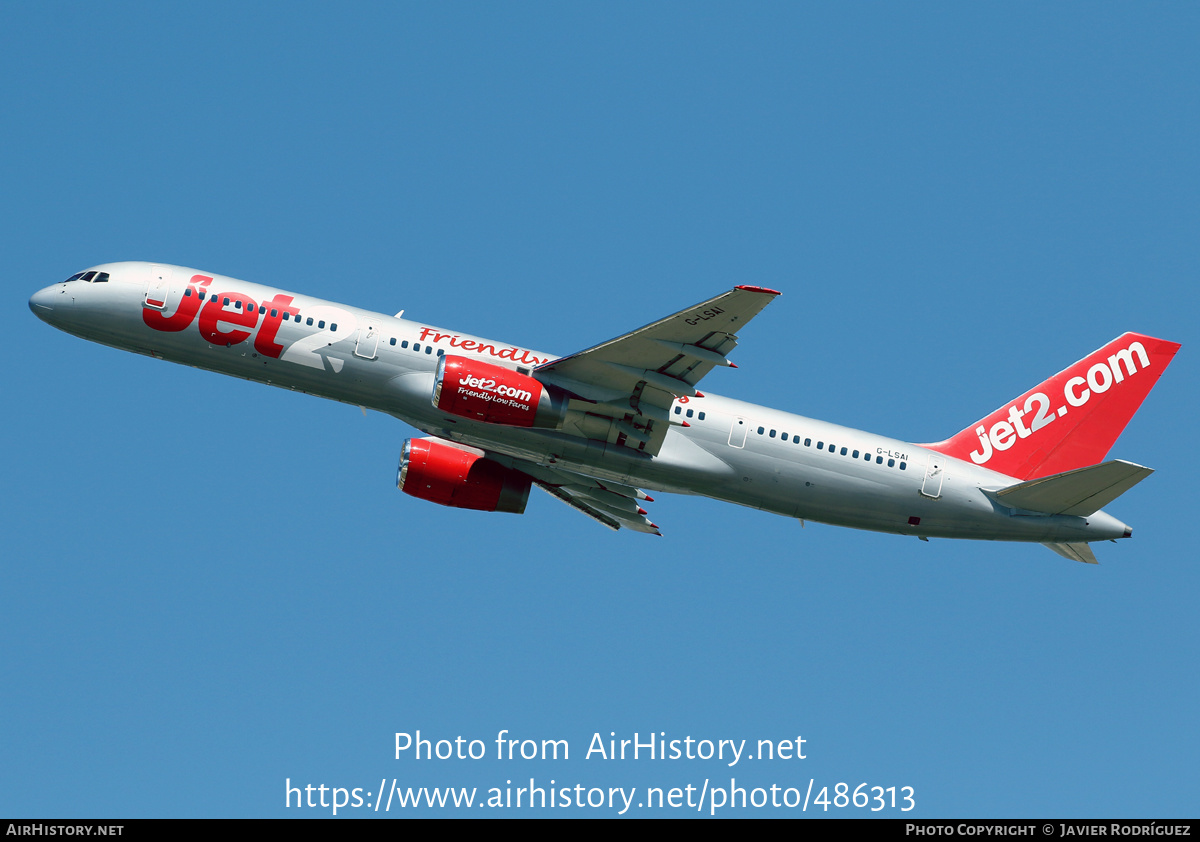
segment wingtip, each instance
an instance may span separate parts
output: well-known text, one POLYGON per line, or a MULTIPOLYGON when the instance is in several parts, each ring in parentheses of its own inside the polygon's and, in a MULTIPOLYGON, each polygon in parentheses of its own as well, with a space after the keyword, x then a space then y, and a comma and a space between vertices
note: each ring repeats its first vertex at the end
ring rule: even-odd
POLYGON ((757 286, 745 285, 739 285, 734 288, 741 290, 762 293, 778 296, 782 293, 780 292, 769 288, 757 286))

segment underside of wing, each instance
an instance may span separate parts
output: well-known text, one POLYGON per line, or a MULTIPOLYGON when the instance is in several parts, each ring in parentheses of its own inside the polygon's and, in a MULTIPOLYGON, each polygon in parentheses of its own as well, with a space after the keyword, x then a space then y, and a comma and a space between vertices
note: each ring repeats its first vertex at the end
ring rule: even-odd
POLYGON ((1064 558, 1084 563, 1099 564, 1088 543, 1082 542, 1075 543, 1047 543, 1044 545, 1064 558))
POLYGON ((589 349, 543 364, 534 370, 538 380, 556 386, 575 397, 566 431, 589 438, 600 438, 654 455, 659 451, 670 423, 670 408, 675 399, 700 395, 695 385, 716 366, 733 366, 726 356, 737 346, 737 331, 780 293, 760 287, 740 286, 728 292, 589 349))
POLYGON ((650 521, 640 503, 653 501, 650 497, 639 489, 562 470, 514 460, 514 467, 530 476, 535 484, 554 497, 611 529, 627 528, 639 532, 661 535, 658 526, 650 521))
POLYGON ((624 527, 635 531, 658 535, 662 534, 656 524, 649 521, 645 511, 626 498, 606 492, 587 493, 573 486, 555 485, 543 482, 534 482, 543 490, 614 531, 624 527))

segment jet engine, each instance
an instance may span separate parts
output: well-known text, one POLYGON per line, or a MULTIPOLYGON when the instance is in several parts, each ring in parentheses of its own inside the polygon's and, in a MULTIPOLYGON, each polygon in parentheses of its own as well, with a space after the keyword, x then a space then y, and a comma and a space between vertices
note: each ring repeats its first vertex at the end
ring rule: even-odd
POLYGON ((398 472, 398 488, 412 496, 450 507, 521 514, 525 510, 531 485, 531 478, 519 471, 503 467, 475 450, 466 450, 434 440, 424 439, 407 439, 404 444, 398 472))
POLYGON ((517 427, 560 428, 565 418, 568 401, 565 396, 531 377, 511 369, 462 356, 446 355, 439 359, 431 402, 436 408, 454 415, 488 423, 517 427))

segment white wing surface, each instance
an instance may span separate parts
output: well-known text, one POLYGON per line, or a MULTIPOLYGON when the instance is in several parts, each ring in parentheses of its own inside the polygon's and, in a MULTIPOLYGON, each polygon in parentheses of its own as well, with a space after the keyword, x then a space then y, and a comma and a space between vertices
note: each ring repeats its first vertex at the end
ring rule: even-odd
POLYGON ((659 451, 669 425, 669 409, 677 397, 698 395, 696 385, 715 365, 733 366, 726 357, 738 344, 737 332, 780 293, 760 287, 740 286, 711 299, 586 350, 543 364, 533 371, 538 379, 567 391, 588 404, 587 413, 611 419, 615 442, 653 455, 659 451))

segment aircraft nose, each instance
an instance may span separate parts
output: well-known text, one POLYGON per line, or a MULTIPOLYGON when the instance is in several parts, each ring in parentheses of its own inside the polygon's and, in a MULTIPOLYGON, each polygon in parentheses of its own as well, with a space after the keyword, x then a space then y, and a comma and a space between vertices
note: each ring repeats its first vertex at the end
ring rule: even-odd
POLYGON ((40 290, 32 295, 29 301, 29 306, 32 312, 40 318, 45 318, 53 312, 55 301, 59 296, 57 288, 52 286, 40 290))

